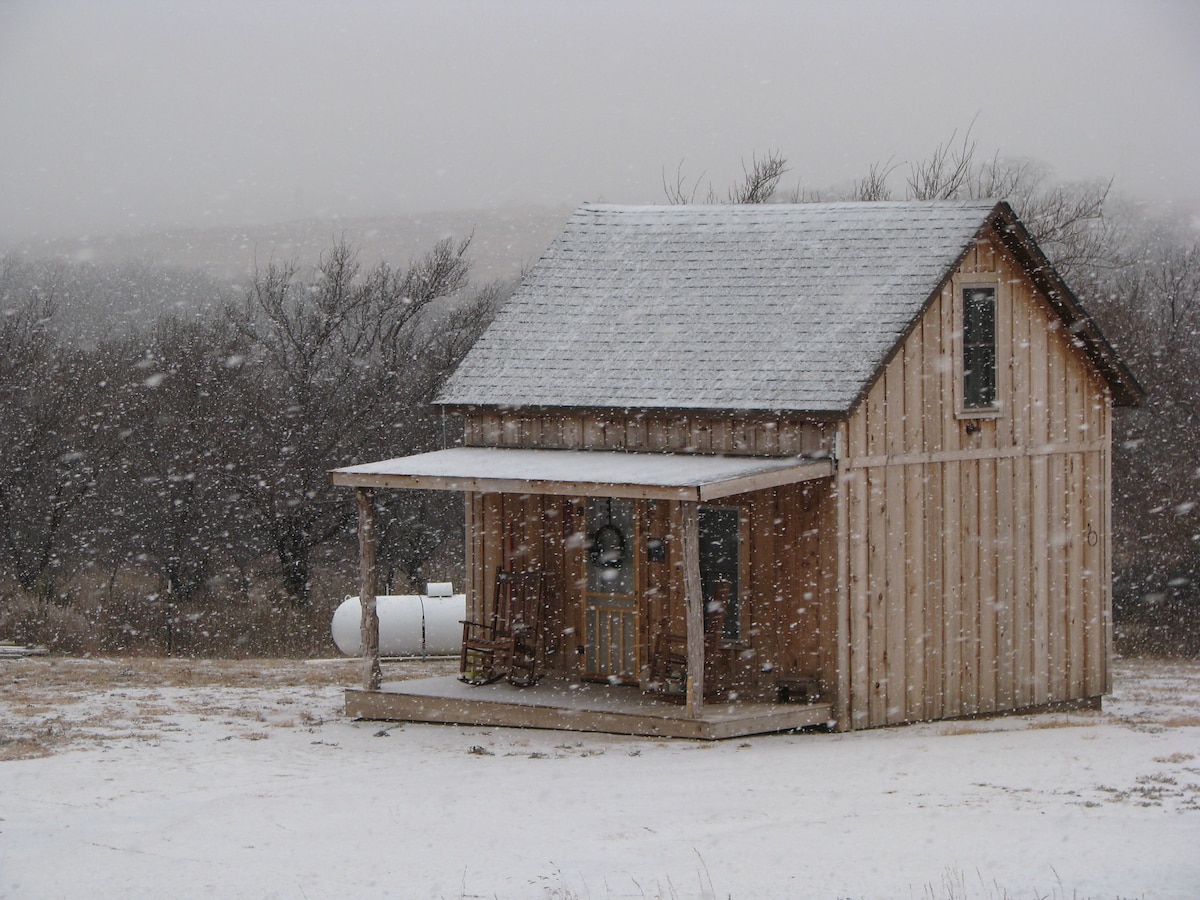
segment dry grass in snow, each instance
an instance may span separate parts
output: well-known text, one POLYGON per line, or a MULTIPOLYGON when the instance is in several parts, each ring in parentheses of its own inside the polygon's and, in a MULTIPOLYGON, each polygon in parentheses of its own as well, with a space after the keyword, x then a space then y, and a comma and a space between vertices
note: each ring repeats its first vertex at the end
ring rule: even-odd
MULTIPOLYGON (((233 660, 149 658, 72 658, 50 657, 0 661, 0 760, 31 758, 92 744, 102 744, 124 739, 150 741, 181 731, 179 716, 193 716, 204 722, 222 719, 232 730, 229 736, 254 740, 267 737, 270 729, 320 725, 337 711, 329 709, 329 700, 359 679, 360 665, 356 660, 233 660)), ((456 660, 408 660, 393 665, 395 680, 447 674, 456 670, 456 660)))

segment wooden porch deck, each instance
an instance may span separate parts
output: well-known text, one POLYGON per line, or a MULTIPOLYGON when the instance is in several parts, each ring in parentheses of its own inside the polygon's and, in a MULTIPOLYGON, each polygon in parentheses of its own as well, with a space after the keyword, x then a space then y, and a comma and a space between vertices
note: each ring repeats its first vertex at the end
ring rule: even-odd
POLYGON ((825 724, 831 720, 831 706, 827 703, 716 703, 705 705, 699 718, 687 718, 683 703, 639 692, 637 688, 546 678, 534 686, 521 688, 502 682, 480 686, 466 685, 453 676, 384 683, 378 691, 348 689, 345 694, 345 711, 348 716, 376 720, 550 729, 715 740, 796 729, 825 724))

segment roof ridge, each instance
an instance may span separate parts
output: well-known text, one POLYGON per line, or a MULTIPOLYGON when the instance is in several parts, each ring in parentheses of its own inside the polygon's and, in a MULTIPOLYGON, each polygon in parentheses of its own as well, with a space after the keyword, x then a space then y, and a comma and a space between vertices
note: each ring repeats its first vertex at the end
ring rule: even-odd
POLYGON ((736 215, 757 211, 785 211, 839 208, 868 210, 885 208, 950 209, 991 209, 1002 203, 1002 199, 951 199, 947 200, 908 200, 866 201, 848 200, 813 202, 744 204, 629 204, 585 201, 578 206, 576 211, 588 210, 611 211, 719 211, 736 215))

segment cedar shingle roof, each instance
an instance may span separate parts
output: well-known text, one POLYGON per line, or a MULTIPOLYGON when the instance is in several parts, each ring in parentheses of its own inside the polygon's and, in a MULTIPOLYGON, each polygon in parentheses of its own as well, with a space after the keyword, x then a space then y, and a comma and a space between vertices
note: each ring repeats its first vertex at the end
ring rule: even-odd
POLYGON ((779 410, 846 414, 997 207, 993 202, 858 202, 796 205, 648 206, 585 205, 577 211, 443 389, 438 401, 450 405, 760 410, 779 410))

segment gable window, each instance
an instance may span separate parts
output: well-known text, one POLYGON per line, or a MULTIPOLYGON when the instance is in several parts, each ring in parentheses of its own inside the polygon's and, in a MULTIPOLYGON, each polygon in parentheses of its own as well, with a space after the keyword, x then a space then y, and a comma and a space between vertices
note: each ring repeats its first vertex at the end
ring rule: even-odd
POLYGON ((972 286, 963 288, 963 407, 967 410, 993 410, 997 406, 996 333, 996 288, 991 286, 984 287, 972 286))

